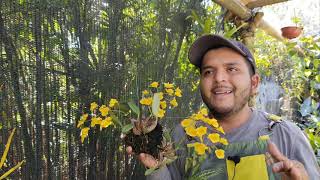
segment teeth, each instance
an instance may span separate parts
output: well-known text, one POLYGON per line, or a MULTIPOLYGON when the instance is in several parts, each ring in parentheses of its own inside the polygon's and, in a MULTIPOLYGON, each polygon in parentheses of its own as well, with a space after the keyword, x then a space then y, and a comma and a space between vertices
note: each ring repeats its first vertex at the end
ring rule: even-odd
POLYGON ((232 92, 230 91, 224 91, 222 92, 215 92, 215 94, 222 94, 227 93, 227 94, 232 92))

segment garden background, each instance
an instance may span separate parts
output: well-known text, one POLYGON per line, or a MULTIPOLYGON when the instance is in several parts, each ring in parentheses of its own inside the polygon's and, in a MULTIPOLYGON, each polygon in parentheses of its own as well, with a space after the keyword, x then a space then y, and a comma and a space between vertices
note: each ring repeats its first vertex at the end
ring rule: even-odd
MULTIPOLYGON (((197 70, 188 62, 187 51, 192 42, 201 35, 209 33, 217 33, 237 39, 241 38, 241 28, 237 29, 234 23, 224 20, 226 10, 212 1, 175 0, 0 0, 0 155, 4 152, 6 142, 12 130, 17 128, 5 164, 0 171, 0 176, 19 162, 25 160, 21 168, 12 173, 9 178, 16 179, 144 179, 145 168, 133 157, 126 154, 123 142, 119 140, 121 131, 113 128, 91 130, 87 139, 82 144, 80 138, 80 130, 77 125, 81 115, 93 101, 101 105, 107 103, 112 97, 124 103, 132 100, 136 102, 141 98, 141 92, 153 81, 174 83, 182 89, 183 95, 179 102, 179 107, 172 111, 167 111, 164 125, 170 128, 203 106, 198 87, 199 79, 197 70)), ((263 31, 257 28, 252 46, 259 71, 263 80, 256 103, 257 107, 295 121, 308 135, 317 156, 320 149, 319 128, 320 112, 320 40, 320 2, 310 0, 298 1, 294 0, 260 8, 255 8, 253 12, 262 11, 274 24, 292 23, 291 19, 296 17, 300 19, 299 24, 305 28, 303 34, 297 39, 280 41, 268 35, 263 31)))

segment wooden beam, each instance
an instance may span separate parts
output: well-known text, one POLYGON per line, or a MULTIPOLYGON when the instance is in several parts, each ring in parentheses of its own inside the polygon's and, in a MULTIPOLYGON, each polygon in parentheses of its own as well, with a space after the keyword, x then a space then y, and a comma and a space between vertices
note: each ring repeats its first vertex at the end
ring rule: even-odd
POLYGON ((268 34, 279 40, 281 40, 281 41, 285 39, 282 37, 280 29, 276 29, 270 24, 265 20, 263 19, 261 19, 261 21, 257 27, 262 29, 263 30, 268 34))
POLYGON ((235 15, 239 17, 244 20, 248 20, 251 16, 251 13, 249 9, 240 2, 237 0, 212 0, 216 3, 232 12, 235 15))
POLYGON ((246 4, 246 7, 250 9, 257 8, 257 7, 261 7, 274 4, 289 1, 287 0, 255 0, 257 1, 248 2, 250 3, 246 4))
MULTIPOLYGON (((241 19, 243 20, 247 20, 252 17, 251 10, 245 6, 238 0, 212 0, 216 3, 229 10, 233 14, 237 16, 241 19)), ((256 28, 260 28, 262 29, 268 34, 279 40, 283 40, 284 39, 281 34, 280 29, 276 29, 270 24, 265 20, 264 20, 262 16, 261 20, 258 21, 260 22, 255 22, 256 25, 255 26, 256 28)), ((272 0, 267 0, 265 0, 269 2, 272 0)), ((281 1, 279 0, 274 0, 273 1, 281 1)))

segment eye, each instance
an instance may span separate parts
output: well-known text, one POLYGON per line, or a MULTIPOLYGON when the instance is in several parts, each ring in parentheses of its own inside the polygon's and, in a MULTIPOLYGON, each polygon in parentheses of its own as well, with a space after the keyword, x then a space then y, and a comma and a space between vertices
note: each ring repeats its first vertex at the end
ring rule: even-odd
POLYGON ((212 70, 206 70, 201 74, 204 76, 208 76, 214 73, 213 72, 212 70))
POLYGON ((238 69, 234 67, 231 67, 227 69, 229 70, 227 71, 234 72, 238 71, 238 69))

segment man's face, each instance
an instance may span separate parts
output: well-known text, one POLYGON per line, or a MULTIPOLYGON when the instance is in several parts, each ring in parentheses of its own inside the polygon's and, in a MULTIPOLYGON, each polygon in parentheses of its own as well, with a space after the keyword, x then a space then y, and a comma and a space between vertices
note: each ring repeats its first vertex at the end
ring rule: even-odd
POLYGON ((223 119, 235 114, 241 110, 248 105, 249 97, 255 93, 259 82, 259 76, 256 74, 250 77, 249 68, 245 58, 241 55, 235 51, 229 48, 224 47, 215 49, 209 51, 204 55, 201 68, 201 72, 200 87, 201 93, 203 100, 215 117, 219 119, 223 119))

